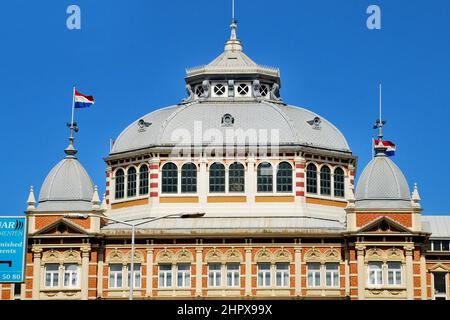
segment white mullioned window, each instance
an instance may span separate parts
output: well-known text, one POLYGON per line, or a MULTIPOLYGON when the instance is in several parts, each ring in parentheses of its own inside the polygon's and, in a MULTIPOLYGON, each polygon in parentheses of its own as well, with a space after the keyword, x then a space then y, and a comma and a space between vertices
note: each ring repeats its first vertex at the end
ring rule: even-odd
POLYGON ((388 271, 388 285, 396 286, 400 286, 402 283, 402 267, 400 262, 388 262, 387 264, 388 268, 387 273, 388 271))
POLYGON ((240 285, 240 267, 239 263, 229 263, 226 265, 227 279, 227 287, 239 287, 240 285))
POLYGON ((339 286, 339 264, 337 263, 326 263, 325 266, 325 271, 326 287, 338 288, 339 286))
POLYGON ((45 267, 45 287, 50 288, 54 288, 59 286, 59 264, 46 264, 45 267))
POLYGON ((77 288, 79 285, 79 268, 78 264, 64 264, 64 287, 69 288, 77 288))
POLYGON ((160 264, 158 268, 158 287, 161 288, 168 288, 172 287, 172 265, 168 264, 160 264))
POLYGON ((382 263, 380 262, 369 262, 368 265, 368 277, 367 282, 368 286, 380 286, 383 284, 383 280, 382 263))
MULTIPOLYGON (((141 286, 141 264, 137 263, 134 263, 134 273, 133 271, 134 277, 134 281, 133 286, 136 288, 140 288, 141 286)), ((130 288, 131 280, 131 264, 128 264, 127 268, 128 272, 127 283, 130 288)))
POLYGON ((321 273, 320 271, 321 267, 320 263, 307 263, 307 286, 310 287, 320 287, 321 285, 321 273))
POLYGON ((258 263, 258 287, 270 287, 271 285, 271 264, 269 263, 258 263))
POLYGON ((177 287, 182 288, 189 288, 191 285, 190 277, 191 273, 191 265, 189 264, 178 264, 177 267, 177 287))
POLYGON ((212 264, 208 264, 208 286, 211 287, 220 287, 221 285, 221 272, 222 267, 220 263, 210 263, 212 264))
POLYGON ((122 264, 110 264, 109 267, 109 288, 122 288, 123 284, 122 279, 122 264))
POLYGON ((276 263, 276 287, 289 287, 290 282, 289 279, 289 274, 290 276, 289 269, 289 263, 276 263))

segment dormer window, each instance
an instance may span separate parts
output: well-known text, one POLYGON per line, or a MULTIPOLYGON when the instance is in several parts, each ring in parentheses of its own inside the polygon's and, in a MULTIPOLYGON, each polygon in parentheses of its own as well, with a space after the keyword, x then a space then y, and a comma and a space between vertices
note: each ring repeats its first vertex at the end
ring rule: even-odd
POLYGON ((247 95, 249 91, 249 88, 247 84, 242 83, 241 85, 240 83, 237 89, 238 94, 239 94, 243 96, 247 95))
POLYGON ((214 93, 218 96, 222 96, 225 92, 226 89, 224 85, 222 84, 217 84, 214 88, 214 93))
POLYGON ((204 87, 203 89, 202 85, 198 85, 195 90, 195 95, 198 97, 202 97, 204 94, 204 87))

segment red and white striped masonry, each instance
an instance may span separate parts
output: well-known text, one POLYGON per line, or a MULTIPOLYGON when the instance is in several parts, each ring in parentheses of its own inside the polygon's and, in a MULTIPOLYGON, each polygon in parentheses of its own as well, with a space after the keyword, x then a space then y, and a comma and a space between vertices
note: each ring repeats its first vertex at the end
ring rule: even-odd
POLYGON ((159 159, 152 159, 150 162, 150 175, 149 180, 150 186, 149 191, 150 189, 150 198, 156 198, 158 197, 159 185, 159 163, 160 163, 159 159))
POLYGON ((295 192, 297 197, 304 197, 305 195, 305 165, 304 161, 296 161, 295 164, 295 192))

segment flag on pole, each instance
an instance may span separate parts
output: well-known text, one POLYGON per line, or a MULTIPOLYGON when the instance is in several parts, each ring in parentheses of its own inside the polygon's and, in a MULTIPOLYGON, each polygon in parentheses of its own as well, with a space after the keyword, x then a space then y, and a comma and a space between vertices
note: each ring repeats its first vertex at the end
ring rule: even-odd
MULTIPOLYGON (((387 148, 385 152, 386 156, 394 156, 395 154, 396 149, 396 145, 392 142, 390 141, 386 141, 382 140, 381 143, 387 148)), ((378 145, 380 142, 380 140, 375 140, 375 145, 378 145)))
POLYGON ((94 100, 93 96, 84 95, 76 90, 74 90, 74 108, 86 108, 90 107, 94 104, 94 100))

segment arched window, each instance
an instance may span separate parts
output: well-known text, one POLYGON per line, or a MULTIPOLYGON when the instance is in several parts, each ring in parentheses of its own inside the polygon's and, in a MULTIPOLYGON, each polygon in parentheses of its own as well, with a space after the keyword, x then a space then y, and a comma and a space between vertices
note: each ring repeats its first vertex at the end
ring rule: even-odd
POLYGON ((229 170, 229 192, 244 192, 245 190, 245 171, 244 167, 241 163, 235 162, 230 165, 229 170))
POLYGON ((341 168, 339 167, 335 169, 334 174, 334 196, 339 197, 343 197, 345 196, 344 181, 344 170, 341 168))
POLYGON ((139 170, 139 195, 144 195, 148 194, 149 190, 149 183, 148 166, 146 165, 142 165, 139 170))
POLYGON ((273 173, 272 166, 271 164, 267 162, 263 162, 258 165, 257 170, 257 191, 260 192, 272 192, 273 190, 273 173))
POLYGON ((136 196, 136 187, 137 185, 136 180, 137 182, 136 169, 133 167, 132 167, 128 169, 127 174, 127 197, 131 197, 136 196))
POLYGON ((317 169, 315 165, 311 163, 311 164, 308 165, 306 169, 306 177, 307 193, 317 193, 317 169))
POLYGON ((124 180, 125 182, 124 172, 122 169, 118 169, 116 172, 115 177, 115 199, 120 199, 124 198, 124 180))
POLYGON ((331 195, 331 172, 329 167, 327 166, 323 166, 320 171, 320 193, 323 195, 331 195))
POLYGON ((197 167, 192 163, 187 163, 182 166, 181 173, 181 192, 184 193, 193 193, 197 192, 197 167))
POLYGON ((209 175, 209 191, 212 192, 225 192, 225 168, 223 164, 219 163, 214 163, 210 166, 209 175))
POLYGON ((292 192, 292 165, 287 162, 282 162, 278 165, 277 176, 277 192, 292 192))
POLYGON ((167 163, 163 165, 162 170, 162 193, 177 193, 178 175, 178 171, 177 166, 173 163, 167 163))

